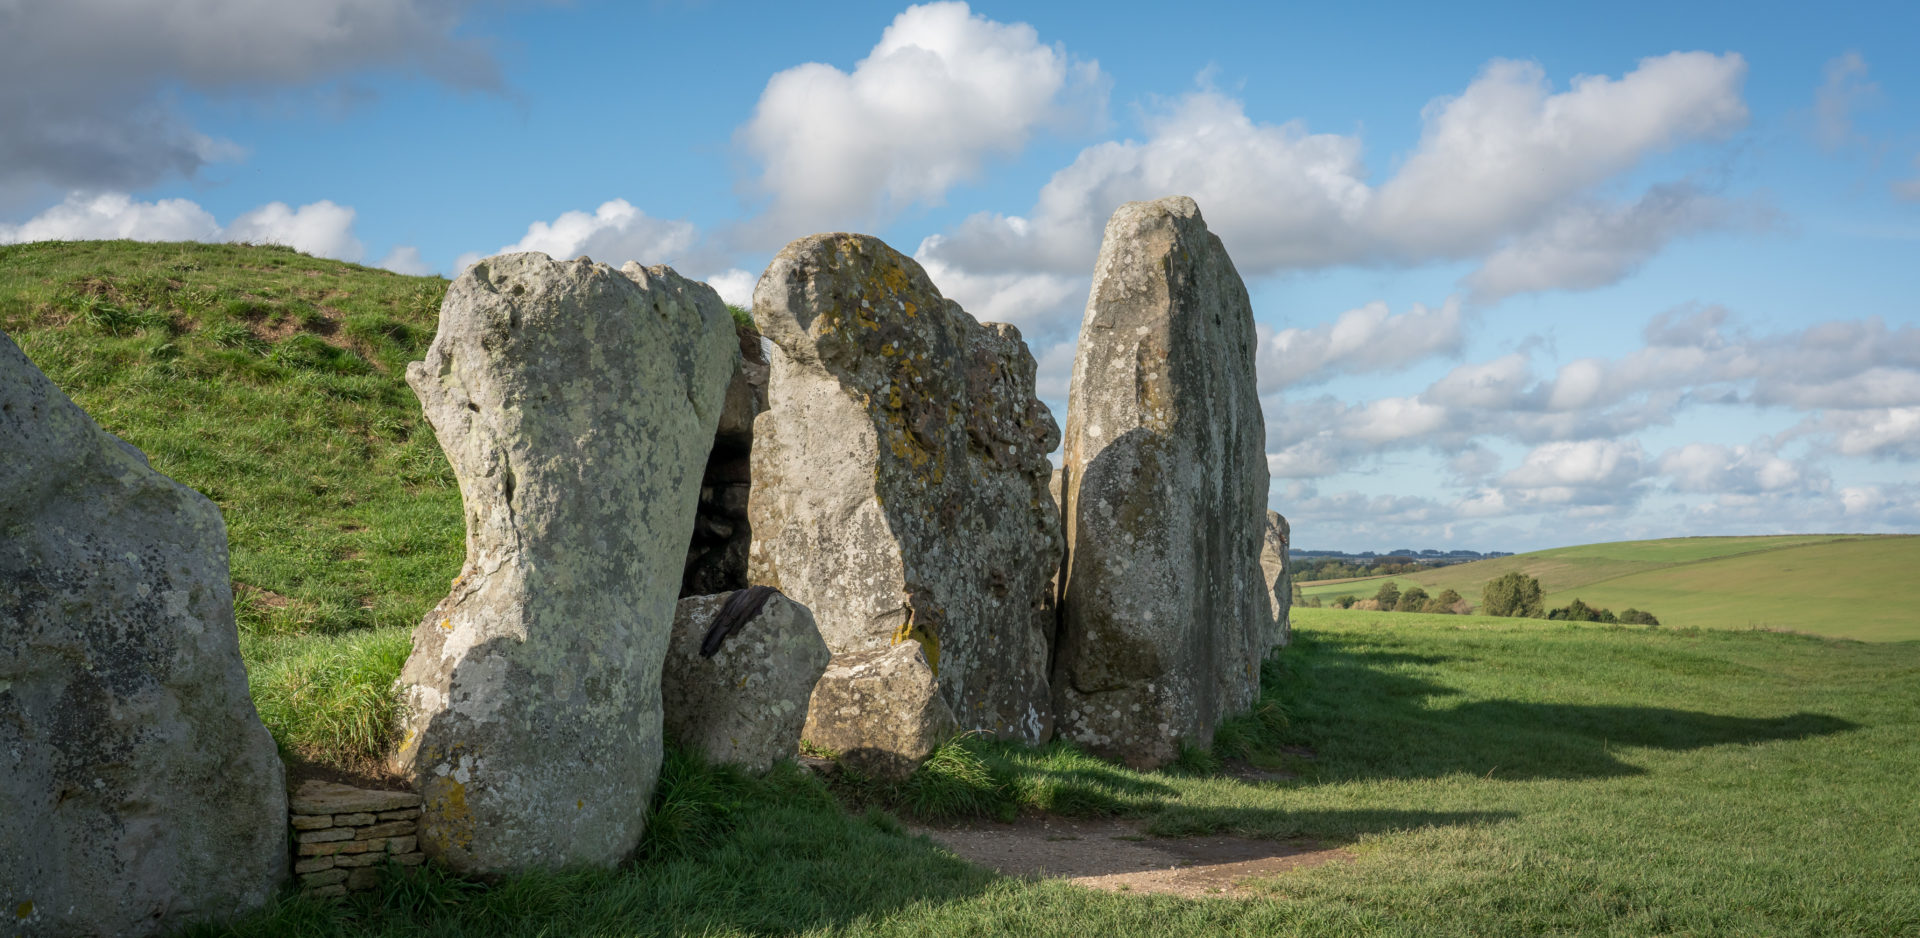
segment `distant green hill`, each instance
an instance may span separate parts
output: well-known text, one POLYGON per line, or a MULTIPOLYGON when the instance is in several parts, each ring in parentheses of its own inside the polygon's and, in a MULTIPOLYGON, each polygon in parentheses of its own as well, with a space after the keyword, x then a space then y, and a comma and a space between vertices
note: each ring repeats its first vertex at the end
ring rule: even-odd
POLYGON ((1326 601, 1345 593, 1368 598, 1389 578, 1404 586, 1417 584, 1433 593, 1450 588, 1477 603, 1485 582, 1517 570, 1540 579, 1549 606, 1565 605, 1575 598, 1617 611, 1629 607, 1653 611, 1666 627, 1767 628, 1876 641, 1920 640, 1920 576, 1920 535, 1786 535, 1758 537, 1705 537, 1607 543, 1553 549, 1402 575, 1302 585, 1303 594, 1326 601))

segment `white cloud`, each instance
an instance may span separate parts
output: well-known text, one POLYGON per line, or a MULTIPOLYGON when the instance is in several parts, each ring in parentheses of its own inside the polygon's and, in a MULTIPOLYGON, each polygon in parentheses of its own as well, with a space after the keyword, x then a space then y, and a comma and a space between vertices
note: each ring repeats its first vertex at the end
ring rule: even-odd
POLYGON ((1637 482, 1644 476, 1645 451, 1637 440, 1585 440, 1548 443, 1529 452, 1520 466, 1503 477, 1502 484, 1517 489, 1589 489, 1618 490, 1637 482))
POLYGON ((143 241, 170 241, 175 240, 214 241, 221 239, 221 228, 212 215, 192 201, 184 199, 165 199, 154 202, 138 202, 125 193, 74 193, 69 194, 62 202, 17 225, 0 224, 0 243, 54 240, 129 239, 143 241))
MULTIPOLYGON (((564 212, 552 221, 533 221, 520 241, 499 248, 494 254, 536 251, 564 261, 583 256, 618 267, 631 260, 646 266, 665 264, 692 269, 718 266, 719 255, 702 243, 698 230, 691 222, 653 218, 621 198, 602 203, 592 214, 576 210, 564 212)), ((477 254, 462 255, 457 265, 461 270, 480 258, 477 254)))
POLYGON ((270 3, 257 0, 199 0, 188 8, 166 3, 129 3, 122 0, 15 0, 0 4, 0 128, 0 190, 37 186, 93 189, 138 187, 169 176, 190 176, 209 162, 236 158, 240 148, 197 131, 169 100, 171 88, 252 96, 276 87, 297 87, 374 67, 397 67, 466 89, 497 89, 500 73, 484 42, 454 35, 472 0, 308 0, 270 3))
POLYGON ((725 303, 743 308, 751 309, 753 302, 753 293, 760 276, 739 268, 731 268, 707 277, 705 282, 712 286, 725 303))
POLYGON ((1520 293, 1559 289, 1591 289, 1615 283, 1636 270, 1678 237, 1738 225, 1757 228, 1766 213, 1707 195, 1686 184, 1654 186, 1631 206, 1588 202, 1569 205, 1537 229, 1516 238, 1488 256, 1467 281, 1476 300, 1485 303, 1520 293))
POLYGON ((293 209, 282 202, 272 202, 241 214, 224 229, 225 239, 250 243, 265 243, 285 245, 309 254, 346 260, 359 260, 365 249, 352 230, 356 214, 354 209, 323 200, 293 209))
POLYGON ((1451 298, 1437 309, 1415 303, 1406 313, 1392 315, 1385 303, 1378 301, 1341 313, 1334 321, 1306 329, 1289 328, 1277 331, 1265 326, 1258 326, 1259 344, 1256 361, 1262 392, 1323 381, 1340 373, 1358 374, 1393 370, 1436 355, 1458 353, 1464 337, 1464 319, 1457 298, 1451 298))
POLYGON ((1373 262, 1407 264, 1478 257, 1529 236, 1478 284, 1488 292, 1595 286, 1631 271, 1674 235, 1739 219, 1687 186, 1667 186, 1620 206, 1595 203, 1591 191, 1653 154, 1691 141, 1718 138, 1743 124, 1748 113, 1739 91, 1747 68, 1741 56, 1692 52, 1649 58, 1620 79, 1582 75, 1564 92, 1552 93, 1538 65, 1495 60, 1460 95, 1436 100, 1424 111, 1425 133, 1397 173, 1377 187, 1369 183, 1358 137, 1311 133, 1301 123, 1263 124, 1249 118, 1240 102, 1210 89, 1190 94, 1145 117, 1146 139, 1090 146, 1045 185, 1027 216, 978 214, 921 248, 922 257, 979 275, 1042 272, 1077 274, 1089 269, 1107 215, 1122 202, 1179 193, 1193 196, 1245 275, 1373 262))
POLYGON ((965 2, 940 2, 910 7, 896 17, 870 52, 850 73, 815 62, 780 71, 769 80, 752 117, 738 132, 738 140, 763 166, 754 190, 771 198, 771 205, 752 227, 770 244, 812 231, 876 225, 911 204, 939 204, 950 187, 974 178, 989 157, 1018 153, 1036 130, 1086 124, 1105 111, 1104 81, 1095 63, 1072 62, 1061 47, 1042 44, 1033 28, 1024 24, 1004 24, 973 14, 965 2))
POLYGON ((142 203, 123 193, 75 193, 69 194, 65 200, 18 225, 0 224, 0 243, 46 240, 127 239, 142 241, 237 241, 286 245, 309 254, 357 262, 365 250, 353 232, 355 209, 324 200, 294 208, 276 201, 245 212, 226 226, 219 225, 211 214, 190 200, 176 198, 142 203))
POLYGON ((1814 113, 1816 138, 1825 149, 1834 150, 1856 141, 1852 121, 1854 111, 1878 96, 1879 86, 1867 79, 1868 65, 1858 52, 1850 51, 1829 61, 1824 68, 1824 81, 1816 93, 1814 113))
POLYGON ((1660 473, 1671 477, 1670 486, 1674 491, 1692 493, 1727 493, 1748 495, 1796 489, 1825 478, 1820 473, 1759 448, 1702 443, 1691 443, 1663 452, 1657 464, 1660 473))
POLYGON ((418 248, 410 245, 400 245, 392 249, 376 266, 398 273, 414 276, 424 276, 434 272, 430 265, 425 262, 418 248))

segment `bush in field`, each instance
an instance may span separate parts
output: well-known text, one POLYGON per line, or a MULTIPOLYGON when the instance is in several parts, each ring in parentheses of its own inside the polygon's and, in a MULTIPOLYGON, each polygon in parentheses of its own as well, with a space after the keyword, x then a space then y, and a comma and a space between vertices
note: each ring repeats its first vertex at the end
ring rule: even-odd
POLYGON ((1658 626, 1661 622, 1651 613, 1630 607, 1619 614, 1618 621, 1624 624, 1637 624, 1651 626, 1658 626))
POLYGON ((1520 572, 1515 571, 1490 581, 1483 587, 1482 610, 1487 615, 1509 617, 1526 617, 1539 618, 1545 615, 1542 590, 1537 579, 1520 572))
POLYGON ((1332 599, 1331 604, 1334 608, 1347 609, 1351 609, 1355 604, 1357 600, 1356 596, 1352 594, 1342 594, 1332 599))
POLYGON ((1458 592, 1452 589, 1447 589, 1438 595, 1428 600, 1421 611, 1432 614, 1459 614, 1464 612, 1464 601, 1458 592))
POLYGON ((1395 581, 1389 580, 1384 583, 1372 600, 1378 604, 1377 609, 1390 611, 1396 609, 1400 596, 1400 591, 1395 581))
POLYGON ((1399 612, 1423 612, 1430 598, 1424 589, 1416 585, 1409 588, 1401 594, 1398 601, 1393 608, 1399 612))

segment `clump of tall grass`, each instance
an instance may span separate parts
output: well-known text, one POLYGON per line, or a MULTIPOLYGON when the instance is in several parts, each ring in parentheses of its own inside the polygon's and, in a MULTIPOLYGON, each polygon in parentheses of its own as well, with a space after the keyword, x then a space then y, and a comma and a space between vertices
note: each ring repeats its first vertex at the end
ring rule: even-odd
POLYGON ((345 767, 365 767, 377 763, 387 752, 395 730, 399 706, 393 685, 411 649, 410 630, 403 627, 360 630, 336 635, 242 635, 242 651, 247 663, 250 689, 259 715, 282 749, 303 760, 345 767))

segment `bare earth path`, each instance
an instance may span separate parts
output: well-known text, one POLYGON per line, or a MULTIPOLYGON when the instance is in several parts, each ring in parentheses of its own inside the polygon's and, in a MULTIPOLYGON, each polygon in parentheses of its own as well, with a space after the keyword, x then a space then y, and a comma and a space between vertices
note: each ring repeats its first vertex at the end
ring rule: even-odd
POLYGON ((1115 819, 1024 818, 1010 824, 977 822, 953 828, 915 827, 962 858, 1012 876, 1061 879, 1101 890, 1161 893, 1193 898, 1247 895, 1239 886, 1247 880, 1352 857, 1347 851, 1308 844, 1249 839, 1219 835, 1165 838, 1145 835, 1138 822, 1115 819))

